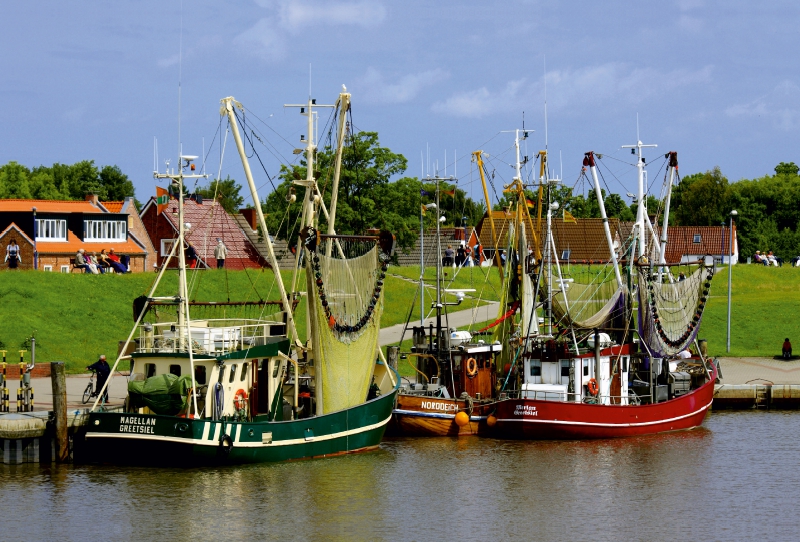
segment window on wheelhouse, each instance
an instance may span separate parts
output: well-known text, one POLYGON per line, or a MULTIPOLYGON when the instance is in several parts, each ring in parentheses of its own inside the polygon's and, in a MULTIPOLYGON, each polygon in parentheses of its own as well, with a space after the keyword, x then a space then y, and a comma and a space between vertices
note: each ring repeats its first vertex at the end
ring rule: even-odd
POLYGON ((169 373, 179 377, 181 376, 181 366, 178 364, 171 364, 169 368, 169 373))
POLYGON ((569 370, 570 360, 568 359, 562 359, 561 361, 560 359, 561 375, 563 377, 569 377, 569 370))
POLYGON ((232 365, 230 369, 229 382, 229 383, 233 383, 235 379, 235 377, 237 365, 232 365))
POLYGON ((248 365, 250 364, 246 362, 242 365, 241 375, 240 376, 240 381, 244 382, 246 378, 248 370, 248 365))
POLYGON ((588 376, 589 374, 589 366, 588 359, 583 359, 583 376, 588 376))
POLYGON ((542 372, 542 364, 541 360, 535 359, 530 360, 530 376, 541 376, 542 372))
POLYGON ((146 378, 148 378, 152 377, 156 375, 156 367, 154 363, 146 363, 145 365, 145 369, 144 373, 146 378))
POLYGON ((197 384, 204 385, 207 383, 207 374, 205 366, 197 365, 195 368, 195 380, 197 384))

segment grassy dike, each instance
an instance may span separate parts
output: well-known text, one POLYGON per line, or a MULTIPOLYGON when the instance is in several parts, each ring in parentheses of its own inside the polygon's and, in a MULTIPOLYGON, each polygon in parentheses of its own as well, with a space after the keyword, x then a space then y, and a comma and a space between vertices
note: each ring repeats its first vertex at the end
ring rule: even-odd
MULTIPOLYGON (((117 352, 117 342, 126 338, 132 326, 132 299, 149 291, 156 274, 98 275, 1 271, 0 276, 0 337, 9 362, 17 362, 22 343, 35 332, 38 362, 64 360, 70 372, 79 372, 102 353, 112 356, 117 352)), ((731 357, 779 355, 783 339, 788 336, 800 347, 796 315, 799 301, 800 268, 770 268, 754 265, 738 265, 733 268, 731 347, 731 357)), ((227 271, 207 270, 196 273, 192 283, 192 298, 199 301, 216 301, 266 298, 277 299, 277 289, 270 271, 227 271)), ((711 292, 699 336, 709 340, 710 353, 725 356, 727 300, 727 268, 723 268, 712 282, 711 292)), ((418 294, 417 285, 390 275, 385 280, 385 306, 382 325, 388 326, 406 321, 412 298, 418 294)), ((475 288, 484 300, 495 299, 500 286, 495 273, 490 273, 488 284, 478 270, 473 270, 472 277, 463 271, 451 288, 475 288)), ((177 290, 177 274, 169 271, 155 295, 171 295, 177 290)), ((305 336, 305 300, 301 300, 296 318, 301 336, 305 336)), ((391 267, 389 272, 418 279, 419 269, 391 267)), ((467 299, 460 308, 468 308, 477 302, 467 299)), ((283 273, 287 284, 291 279, 291 273, 283 273)))

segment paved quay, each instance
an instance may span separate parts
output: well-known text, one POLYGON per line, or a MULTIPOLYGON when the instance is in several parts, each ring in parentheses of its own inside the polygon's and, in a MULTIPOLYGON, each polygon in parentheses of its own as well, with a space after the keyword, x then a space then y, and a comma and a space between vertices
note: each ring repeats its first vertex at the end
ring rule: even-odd
MULTIPOLYGON (((89 382, 89 375, 67 375, 66 381, 68 410, 72 410, 90 408, 96 398, 92 398, 86 405, 82 404, 82 395, 89 382)), ((31 384, 34 390, 34 410, 52 410, 53 401, 52 396, 52 380, 48 378, 31 378, 31 384)), ((111 380, 109 388, 109 405, 122 405, 127 394, 127 376, 119 373, 111 380)), ((11 409, 16 409, 16 390, 18 386, 17 382, 9 382, 10 404, 11 409)))
POLYGON ((782 385, 800 385, 800 359, 788 361, 778 360, 771 358, 756 357, 738 358, 718 357, 723 378, 719 380, 721 384, 734 385, 756 384, 761 385, 767 384, 782 385))

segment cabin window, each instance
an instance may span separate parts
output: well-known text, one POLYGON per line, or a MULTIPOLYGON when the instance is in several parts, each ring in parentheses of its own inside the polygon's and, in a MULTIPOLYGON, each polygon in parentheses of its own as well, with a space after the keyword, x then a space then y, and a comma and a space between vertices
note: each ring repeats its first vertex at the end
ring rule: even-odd
POLYGON ((530 363, 530 376, 541 376, 542 370, 542 364, 541 360, 533 359, 530 363))
POLYGON ((569 368, 570 360, 566 359, 562 359, 564 360, 560 360, 561 374, 562 377, 569 377, 569 368))
POLYGON ((199 384, 203 385, 207 383, 207 375, 205 366, 195 366, 195 381, 199 384))
POLYGON ((701 241, 701 234, 694 234, 693 241, 693 243, 700 243, 701 241))
POLYGON ((181 366, 178 364, 171 364, 169 368, 170 375, 171 374, 180 377, 181 375, 181 366))
POLYGON ((249 363, 245 362, 242 366, 240 378, 240 381, 243 382, 246 380, 248 369, 249 363))
POLYGON ((628 372, 629 369, 628 364, 629 358, 627 357, 623 357, 621 358, 622 364, 622 372, 628 372))
POLYGON ((226 367, 223 365, 219 370, 219 377, 218 382, 222 382, 224 378, 226 367))
POLYGON ((274 365, 273 373, 272 376, 273 378, 277 378, 281 363, 276 361, 274 365))
POLYGON ((145 366, 145 370, 144 372, 147 379, 156 375, 156 368, 154 363, 146 363, 145 366))
POLYGON ((236 371, 237 365, 232 365, 229 377, 229 383, 233 383, 235 378, 236 371))
POLYGON ((589 360, 585 359, 583 361, 583 376, 588 376, 589 374, 589 368, 588 361, 589 360))

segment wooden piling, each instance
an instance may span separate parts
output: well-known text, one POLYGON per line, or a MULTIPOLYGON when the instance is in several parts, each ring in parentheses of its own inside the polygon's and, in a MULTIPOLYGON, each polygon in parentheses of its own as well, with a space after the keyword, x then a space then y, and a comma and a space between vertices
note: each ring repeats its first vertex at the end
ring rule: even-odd
POLYGON ((69 458, 68 433, 67 426, 67 398, 66 387, 65 366, 64 362, 57 361, 51 363, 51 373, 53 404, 53 408, 55 423, 55 458, 57 462, 66 462, 69 458))
POLYGON ((396 370, 397 369, 399 353, 399 347, 395 346, 389 346, 387 349, 387 362, 389 366, 396 370))

